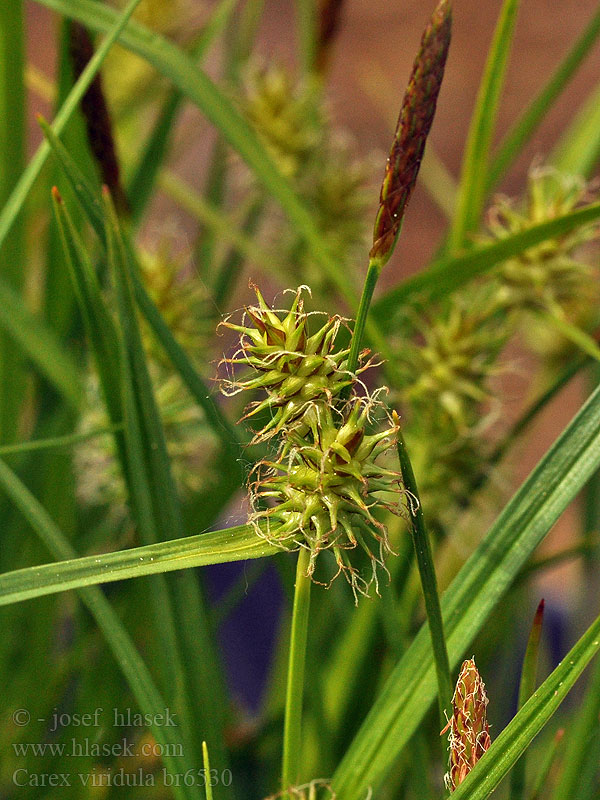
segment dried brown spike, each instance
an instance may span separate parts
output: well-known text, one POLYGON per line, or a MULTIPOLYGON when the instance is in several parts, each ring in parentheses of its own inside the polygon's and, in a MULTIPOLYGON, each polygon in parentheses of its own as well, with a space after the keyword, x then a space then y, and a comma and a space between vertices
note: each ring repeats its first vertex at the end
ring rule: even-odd
POLYGON ((473 659, 463 661, 452 702, 453 710, 452 716, 442 733, 449 729, 450 759, 450 770, 445 777, 447 788, 453 792, 491 745, 486 711, 488 702, 484 684, 473 659))
POLYGON ((400 111, 393 143, 387 163, 380 196, 380 205, 375 221, 371 259, 383 266, 392 254, 407 204, 414 188, 426 142, 433 120, 444 71, 451 35, 451 6, 449 0, 441 0, 425 29, 400 111))

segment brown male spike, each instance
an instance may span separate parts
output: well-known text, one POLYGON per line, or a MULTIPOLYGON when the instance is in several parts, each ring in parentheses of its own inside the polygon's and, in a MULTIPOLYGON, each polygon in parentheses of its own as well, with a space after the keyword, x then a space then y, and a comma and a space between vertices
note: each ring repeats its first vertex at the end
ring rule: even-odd
POLYGON ((454 791, 488 749, 491 743, 486 711, 488 702, 484 684, 473 659, 468 659, 463 662, 457 681, 452 703, 453 713, 442 733, 449 729, 450 761, 450 769, 444 779, 449 791, 454 791))
POLYGON ((451 6, 449 0, 441 0, 431 18, 423 34, 419 51, 415 60, 407 89, 405 93, 396 128, 394 140, 387 163, 380 196, 380 204, 374 227, 373 244, 370 254, 371 261, 383 266, 391 256, 399 233, 405 210, 415 185, 426 142, 434 117, 437 100, 443 77, 451 36, 451 6))

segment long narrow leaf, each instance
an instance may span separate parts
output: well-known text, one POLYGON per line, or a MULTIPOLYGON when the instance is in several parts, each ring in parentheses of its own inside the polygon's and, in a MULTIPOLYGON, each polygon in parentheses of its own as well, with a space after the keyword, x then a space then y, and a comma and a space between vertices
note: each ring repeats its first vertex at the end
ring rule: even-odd
MULTIPOLYGON (((130 273, 136 300, 142 313, 192 395, 204 411, 208 422, 222 442, 225 452, 230 455, 232 467, 242 480, 243 468, 239 458, 242 453, 242 443, 235 429, 228 421, 212 398, 210 391, 169 329, 162 316, 149 296, 138 275, 135 262, 130 273)), ((74 192, 102 244, 106 249, 106 238, 104 226, 104 213, 101 202, 73 159, 41 116, 38 120, 54 153, 72 186, 74 192)), ((78 291, 85 293, 87 284, 94 293, 93 303, 86 299, 88 334, 93 337, 103 337, 113 328, 112 320, 107 319, 107 312, 103 311, 105 324, 90 326, 89 319, 106 307, 84 249, 80 246, 72 261, 83 264, 84 272, 75 276, 82 285, 78 291)), ((133 249, 127 242, 129 260, 135 261, 133 249)), ((77 241, 78 237, 70 225, 70 240, 77 241)), ((119 392, 107 394, 107 403, 119 392)), ((112 376, 118 371, 115 363, 111 371, 112 376)), ((100 343, 96 342, 94 348, 97 355, 100 343)), ((68 217, 65 210, 66 222, 68 217)))
POLYGON ((481 82, 469 130, 458 189, 456 213, 452 223, 449 238, 450 251, 454 251, 464 246, 466 234, 477 227, 483 209, 489 164, 490 153, 499 104, 511 47, 519 0, 504 0, 481 82))
POLYGON ((68 402, 78 408, 82 397, 82 389, 78 371, 71 357, 58 340, 52 329, 28 310, 21 298, 8 284, 0 280, 0 326, 13 342, 17 344, 36 367, 68 402))
MULTIPOLYGON (((487 181, 487 192, 490 192, 507 170, 529 140, 552 106, 554 102, 562 92, 588 54, 600 35, 600 9, 593 16, 583 32, 542 90, 528 106, 524 113, 504 139, 490 169, 487 181)), ((596 102, 596 108, 600 105, 596 102)))
POLYGON ((275 554, 281 551, 256 535, 255 531, 245 524, 236 527, 112 553, 90 556, 18 570, 0 575, 0 606, 58 592, 126 579, 214 564, 258 558, 275 554))
POLYGON ((562 136, 548 161, 566 173, 590 177, 600 158, 600 84, 592 92, 570 126, 562 136))
POLYGON ((565 215, 537 225, 488 245, 484 245, 457 256, 443 258, 435 262, 427 269, 404 281, 390 291, 373 304, 372 311, 383 327, 389 327, 396 311, 413 296, 420 294, 425 295, 431 298, 439 297, 458 288, 477 276, 484 275, 499 263, 522 252, 532 246, 548 239, 560 236, 581 226, 600 219, 600 203, 594 203, 565 215))
MULTIPOLYGON (((101 591, 94 587, 80 590, 79 595, 95 619, 116 659, 143 713, 148 713, 149 719, 160 720, 166 704, 157 688, 147 667, 115 612, 101 591)), ((75 553, 66 538, 36 499, 12 471, 0 460, 0 485, 23 514, 41 540, 57 559, 74 559, 75 553)), ((187 760, 185 747, 180 738, 178 727, 158 724, 152 728, 153 735, 163 748, 165 766, 172 774, 179 774, 197 766, 187 760)), ((175 796, 181 800, 198 798, 200 793, 182 783, 175 790, 175 796)), ((49 567, 56 569, 57 564, 50 564, 49 567)))
MULTIPOLYGON (((108 34, 80 76, 57 115, 51 127, 58 136, 64 129, 101 66, 110 49, 128 22, 140 0, 131 0, 121 14, 113 14, 110 24, 105 29, 108 34)), ((1 247, 23 206, 31 188, 44 165, 50 152, 50 146, 43 141, 20 178, 4 208, 0 212, 0 245, 1 247)))
MULTIPOLYGON (((442 598, 444 624, 451 667, 456 664, 531 554, 567 506, 600 464, 600 388, 586 403, 511 500, 479 546, 466 563, 442 598)), ((423 627, 404 656, 393 671, 336 772, 333 783, 334 790, 346 800, 360 800, 370 787, 377 788, 416 729, 435 696, 436 682, 428 630, 423 627)))

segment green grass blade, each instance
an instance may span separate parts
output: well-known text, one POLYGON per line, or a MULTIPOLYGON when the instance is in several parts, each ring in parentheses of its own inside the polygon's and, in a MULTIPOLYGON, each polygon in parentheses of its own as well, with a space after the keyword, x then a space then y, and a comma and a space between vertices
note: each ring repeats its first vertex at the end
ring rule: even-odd
POLYGON ((407 279, 388 292, 373 304, 372 312, 382 326, 389 328, 396 311, 412 297, 419 294, 426 295, 431 298, 440 297, 456 289, 476 277, 487 273, 498 264, 545 240, 560 236, 581 226, 600 219, 600 203, 594 203, 570 213, 540 224, 491 244, 484 245, 457 256, 446 257, 435 262, 427 269, 407 279))
MULTIPOLYGON (((104 196, 108 255, 116 291, 118 312, 123 338, 123 384, 126 395, 125 431, 132 467, 132 480, 140 478, 135 498, 135 505, 151 515, 151 520, 146 516, 147 532, 154 539, 180 538, 185 534, 180 505, 171 471, 165 436, 146 361, 136 315, 129 257, 130 248, 125 244, 114 209, 106 190, 104 196)), ((183 663, 187 668, 188 705, 185 710, 196 734, 198 754, 203 737, 210 741, 213 758, 219 770, 227 768, 227 757, 224 745, 224 732, 226 705, 217 658, 213 651, 207 616, 201 599, 199 586, 193 573, 188 572, 170 583, 173 600, 173 648, 166 652, 179 673, 176 658, 177 646, 181 653, 181 672, 180 679, 184 680, 183 663)), ((231 787, 220 786, 218 792, 220 797, 231 796, 231 787)))
POLYGON ((66 447, 71 447, 85 441, 101 436, 114 434, 116 426, 101 428, 84 433, 78 433, 36 440, 21 442, 10 445, 0 446, 0 459, 6 456, 17 455, 51 449, 66 447))
POLYGON ((600 650, 600 618, 599 616, 558 666, 503 731, 453 794, 454 800, 483 800, 490 795, 536 735, 537 735, 555 712, 587 665, 600 650))
POLYGON ((128 550, 84 557, 17 570, 0 575, 0 606, 54 593, 126 579, 152 575, 214 564, 258 558, 275 554, 282 551, 257 536, 253 528, 243 525, 237 527, 134 548, 128 550))
POLYGON ((64 349, 52 330, 40 319, 34 316, 27 308, 18 294, 7 284, 0 280, 0 326, 11 341, 13 348, 15 342, 36 367, 68 402, 76 408, 81 404, 82 390, 79 373, 71 357, 64 349))
MULTIPOLYGON (((539 604, 532 625, 523 662, 519 687, 518 709, 522 708, 528 699, 534 694, 537 683, 537 672, 544 608, 544 600, 542 599, 539 604)), ((526 755, 525 752, 515 765, 511 773, 510 790, 511 800, 520 800, 524 797, 526 780, 526 755)))
MULTIPOLYGON (((226 141, 238 152, 267 190, 279 203, 298 233, 303 237, 314 259, 334 283, 342 296, 353 309, 357 306, 357 299, 346 278, 339 270, 337 262, 331 256, 316 226, 311 214, 299 198, 289 182, 281 173, 253 130, 231 101, 194 62, 174 45, 140 25, 130 23, 119 38, 122 44, 145 59, 167 78, 195 104, 221 133, 226 141)), ((38 0, 41 4, 61 13, 74 18, 96 31, 105 31, 111 27, 115 18, 115 12, 107 6, 88 0, 38 0)))
POLYGON ((449 235, 449 249, 454 252, 465 245, 467 235, 478 227, 485 200, 485 195, 491 148, 501 94, 504 82, 519 4, 519 0, 504 0, 486 63, 469 129, 457 195, 457 205, 449 235))
MULTIPOLYGON (((80 76, 57 115, 51 127, 58 136, 63 131, 100 68, 110 49, 128 22, 140 0, 131 0, 121 14, 114 14, 111 23, 105 28, 108 34, 80 76)), ((16 220, 35 181, 46 161, 50 152, 50 148, 47 142, 43 142, 29 163, 0 213, 0 248, 16 220)))
MULTIPOLYGON (((147 205, 159 171, 164 163, 169 146, 172 132, 184 97, 180 91, 172 90, 166 98, 128 185, 127 195, 130 199, 131 211, 134 221, 139 221, 147 205)), ((221 0, 201 32, 190 54, 191 58, 196 61, 201 59, 226 25, 237 4, 237 0, 221 0)))
POLYGON ((570 126, 561 138, 550 157, 549 162, 565 173, 579 175, 590 178, 600 158, 600 84, 592 92, 570 126))
POLYGON ((550 774, 552 768, 564 734, 564 729, 560 728, 556 733, 545 754, 528 800, 542 800, 542 798, 547 796, 547 784, 550 774))
MULTIPOLYGON (((413 469, 403 436, 398 431, 398 452, 401 472, 405 489, 409 494, 408 509, 412 530, 412 535, 432 644, 438 688, 438 697, 441 725, 443 728, 451 711, 453 689, 441 611, 433 556, 429 536, 426 528, 424 514, 413 469)), ((397 415, 394 420, 399 421, 397 415)))
MULTIPOLYGON (((13 0, 0 5, 0 208, 4 205, 10 197, 25 165, 26 139, 26 109, 24 79, 25 63, 24 0, 13 0)), ((10 333, 3 329, 0 333, 0 375, 0 441, 7 442, 13 440, 19 428, 19 421, 25 382, 22 353, 13 346, 10 333)), ((23 284, 26 271, 25 221, 22 216, 17 222, 12 237, 0 247, 0 279, 18 295, 23 284)))
MULTIPOLYGON (((206 415, 207 420, 221 440, 225 449, 231 456, 232 464, 242 479, 243 470, 239 457, 242 450, 242 444, 234 427, 228 421, 212 398, 210 391, 188 358, 183 349, 177 342, 144 287, 138 275, 139 270, 134 268, 130 271, 136 300, 142 313, 188 388, 206 415)), ((39 123, 55 155, 66 175, 91 224, 106 248, 103 207, 93 189, 72 158, 44 120, 39 117, 39 123)), ((92 268, 83 246, 79 244, 74 258, 69 261, 73 270, 73 262, 84 266, 74 275, 79 286, 80 301, 84 301, 84 313, 88 321, 88 332, 91 337, 105 336, 114 327, 105 309, 105 304, 92 268), (90 317, 102 312, 103 316, 96 325, 90 324, 90 317), (88 297, 89 291, 93 291, 93 298, 88 297)), ((69 227, 68 241, 79 241, 73 225, 68 223, 68 214, 61 204, 58 208, 69 227)), ((111 334, 113 341, 112 348, 116 357, 105 379, 117 374, 116 331, 111 334)), ((133 249, 128 245, 129 260, 134 261, 133 249)), ((96 353, 101 352, 102 346, 97 341, 94 348, 96 353)), ((109 392, 109 396, 116 396, 114 392, 109 392)))
MULTIPOLYGON (((600 389, 593 394, 507 505, 482 542, 463 567, 442 598, 442 609, 451 668, 456 664, 531 554, 600 463, 600 389)), ((337 770, 333 782, 333 789, 347 800, 361 800, 370 785, 375 791, 418 726, 435 696, 436 682, 428 631, 424 626, 393 671, 337 770)))
POLYGON ((581 787, 581 781, 586 761, 589 757, 591 749, 598 736, 600 715, 600 662, 597 662, 590 678, 584 700, 567 729, 562 771, 551 800, 569 800, 578 796, 578 791, 581 787))
MULTIPOLYGON (((163 713, 167 705, 156 687, 146 666, 118 617, 101 591, 96 587, 80 590, 79 596, 88 608, 102 632, 134 694, 142 712, 150 714, 152 719, 160 719, 157 715, 163 713)), ((0 460, 0 485, 19 509, 43 543, 57 559, 72 559, 76 554, 66 538, 36 499, 13 472, 0 460)), ((178 727, 159 725, 151 727, 156 741, 165 746, 164 766, 175 775, 197 766, 187 761, 185 748, 178 734, 178 727)), ((183 785, 175 790, 175 796, 180 800, 191 800, 199 797, 199 793, 183 785)))
MULTIPOLYGON (((504 139, 494 159, 488 175, 486 190, 489 193, 506 172, 522 150, 546 115, 555 101, 565 88, 600 36, 600 11, 596 11, 583 32, 542 90, 528 106, 524 113, 504 139)), ((600 149, 600 138, 595 146, 600 149)), ((576 169, 575 174, 581 174, 576 169)))

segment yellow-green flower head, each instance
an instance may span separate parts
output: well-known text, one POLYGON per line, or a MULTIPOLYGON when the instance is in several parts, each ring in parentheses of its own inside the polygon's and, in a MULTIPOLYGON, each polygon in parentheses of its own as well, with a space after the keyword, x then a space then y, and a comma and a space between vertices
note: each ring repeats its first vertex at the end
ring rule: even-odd
POLYGON ((489 301, 484 294, 480 295, 475 292, 467 296, 453 295, 446 307, 439 309, 435 316, 416 317, 416 326, 421 339, 404 345, 402 355, 408 366, 411 379, 403 392, 404 398, 418 412, 442 427, 449 425, 464 434, 481 420, 481 405, 491 399, 490 378, 498 372, 497 357, 507 337, 501 316, 489 314, 489 301))
MULTIPOLYGON (((204 287, 181 258, 173 254, 168 243, 164 240, 154 252, 141 251, 139 259, 142 279, 147 291, 174 337, 194 362, 199 365, 206 361, 206 346, 213 333, 213 324, 208 311, 208 298, 204 287)), ((161 346, 157 344, 154 335, 144 326, 142 330, 144 344, 151 358, 169 369, 170 365, 161 346)))
POLYGON ((463 661, 452 702, 453 714, 446 727, 449 731, 450 757, 450 770, 445 777, 445 782, 449 791, 454 791, 466 777, 478 761, 489 748, 491 743, 487 718, 487 710, 488 700, 483 682, 473 659, 463 661))
MULTIPOLYGON (((201 490, 210 476, 207 472, 210 456, 216 446, 216 439, 201 410, 182 384, 180 377, 166 371, 155 364, 150 364, 156 400, 164 427, 175 482, 183 498, 189 497, 201 490)), ((112 434, 105 433, 82 442, 75 451, 78 496, 85 506, 107 506, 112 520, 121 521, 127 517, 127 493, 120 467, 112 434)), ((88 434, 108 428, 110 424, 102 399, 97 374, 90 370, 86 384, 86 408, 79 422, 79 433, 88 434)))
POLYGON ((326 404, 313 406, 305 415, 302 426, 290 431, 275 461, 265 461, 257 465, 250 478, 251 522, 260 536, 285 549, 307 548, 311 551, 310 574, 314 571, 316 558, 322 550, 332 549, 340 572, 344 572, 355 593, 365 593, 373 581, 377 584, 377 566, 384 567, 384 556, 390 549, 386 525, 376 517, 377 508, 400 513, 401 476, 377 460, 396 445, 397 426, 386 416, 388 427, 375 433, 367 433, 368 422, 383 406, 376 398, 352 397, 338 412, 326 404), (349 552, 359 546, 371 561, 371 574, 366 580, 351 563, 349 552))
POLYGON ((306 86, 295 81, 285 68, 274 63, 264 68, 253 67, 247 74, 245 82, 245 95, 242 102, 243 109, 250 123, 255 129, 282 173, 289 177, 295 177, 306 165, 318 150, 322 140, 323 116, 315 102, 314 94, 306 86))
MULTIPOLYGON (((268 397, 249 405, 244 420, 266 411, 271 415, 270 421, 256 434, 255 441, 263 440, 300 421, 308 410, 316 405, 328 404, 356 378, 344 369, 350 349, 336 350, 336 338, 343 320, 339 317, 328 318, 312 336, 309 331, 309 314, 304 311, 302 293, 306 286, 297 290, 289 311, 276 311, 268 306, 257 287, 253 285, 259 305, 246 307, 241 326, 226 320, 221 324, 241 334, 239 348, 232 358, 223 359, 222 364, 233 366, 234 376, 221 380, 221 390, 226 395, 233 395, 245 390, 265 389, 268 397), (234 374, 242 367, 250 368, 250 375, 239 380, 234 374)), ((362 372, 370 366, 364 350, 358 372, 362 372)))
MULTIPOLYGON (((339 135, 327 142, 311 162, 311 167, 299 180, 299 190, 307 206, 312 210, 315 221, 330 253, 341 265, 346 264, 360 251, 364 253, 368 246, 367 237, 373 193, 369 184, 369 179, 373 173, 368 159, 360 159, 355 156, 349 143, 339 135)), ((334 290, 332 283, 315 262, 295 230, 289 230, 289 243, 284 239, 283 245, 287 249, 288 259, 304 280, 320 293, 334 290)))
MULTIPOLYGON (((577 258, 581 245, 598 238, 600 228, 595 224, 589 224, 543 242, 504 262, 497 274, 500 284, 497 301, 500 306, 510 310, 542 310, 560 314, 571 307, 595 301, 598 295, 597 276, 590 265, 577 258)), ((526 196, 520 206, 506 198, 500 198, 490 212, 488 227, 493 237, 499 240, 573 211, 589 197, 589 190, 583 178, 563 174, 554 169, 537 167, 530 170, 526 196)))

